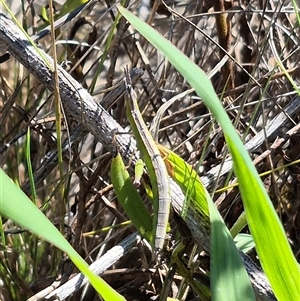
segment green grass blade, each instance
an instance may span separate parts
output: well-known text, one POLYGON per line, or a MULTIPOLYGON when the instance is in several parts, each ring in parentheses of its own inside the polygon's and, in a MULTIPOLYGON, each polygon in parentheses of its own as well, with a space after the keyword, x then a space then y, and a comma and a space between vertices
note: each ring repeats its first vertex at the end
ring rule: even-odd
POLYGON ((231 235, 208 193, 195 170, 179 156, 173 152, 163 147, 159 146, 159 148, 166 164, 168 173, 181 188, 185 195, 189 194, 190 203, 202 217, 203 224, 210 215, 210 222, 211 240, 210 244, 211 258, 211 267, 210 271, 211 281, 211 288, 212 300, 224 301, 231 300, 255 300, 254 294, 239 254, 236 248, 231 235))
MULTIPOLYGON (((157 144, 158 148, 163 158, 166 165, 169 176, 178 184, 184 193, 186 198, 190 199, 189 203, 192 203, 194 207, 195 205, 198 212, 201 213, 203 219, 209 219, 209 210, 205 187, 203 186, 199 177, 195 170, 179 156, 177 154, 161 145, 157 144)), ((181 216, 184 218, 186 216, 181 216)))
POLYGON ((88 2, 90 0, 67 0, 63 5, 60 11, 59 16, 62 16, 66 14, 71 12, 80 6, 88 2))
POLYGON ((122 159, 119 153, 115 158, 112 159, 111 168, 111 178, 112 182, 116 195, 124 210, 136 228, 140 233, 144 237, 150 242, 152 241, 152 219, 144 204, 142 199, 135 187, 131 181, 130 177, 125 167, 122 159))
POLYGON ((253 248, 255 247, 255 245, 252 236, 248 234, 244 233, 239 233, 234 239, 236 246, 238 249, 245 253, 249 251, 253 248))
POLYGON ((37 199, 35 187, 34 181, 34 177, 32 167, 31 161, 30 142, 31 137, 30 136, 30 128, 28 128, 26 136, 26 160, 28 172, 30 184, 33 203, 36 204, 36 199, 37 199))
POLYGON ((245 208, 248 224, 256 245, 256 249, 260 259, 261 264, 265 272, 268 277, 276 296, 280 300, 297 300, 300 295, 300 271, 299 266, 292 252, 281 223, 269 198, 263 186, 262 182, 257 180, 258 175, 253 165, 247 164, 247 160, 236 146, 236 142, 229 135, 226 140, 234 161, 239 163, 234 165, 234 170, 239 180, 239 187, 245 208))
POLYGON ((57 229, 45 216, 11 180, 1 168, 0 171, 0 215, 11 219, 18 224, 33 233, 41 237, 67 253, 70 258, 83 274, 88 278, 90 282, 101 296, 106 300, 117 300, 124 301, 125 299, 115 291, 102 279, 90 271, 89 267, 85 261, 80 256, 65 239, 57 229))
POLYGON ((279 219, 248 154, 220 102, 210 81, 202 70, 167 40, 150 27, 124 8, 118 6, 120 11, 132 25, 160 51, 164 54, 167 58, 195 89, 198 94, 220 124, 224 132, 226 141, 233 158, 234 168, 235 173, 238 178, 242 198, 245 208, 248 224, 251 231, 262 266, 270 282, 276 296, 278 300, 298 300, 300 292, 299 284, 300 274, 300 270, 290 247, 279 219))
POLYGON ((210 272, 211 280, 212 300, 220 301, 233 300, 256 300, 249 279, 247 272, 244 268, 243 263, 229 231, 214 204, 207 192, 207 197, 209 205, 211 226, 211 253, 210 272))

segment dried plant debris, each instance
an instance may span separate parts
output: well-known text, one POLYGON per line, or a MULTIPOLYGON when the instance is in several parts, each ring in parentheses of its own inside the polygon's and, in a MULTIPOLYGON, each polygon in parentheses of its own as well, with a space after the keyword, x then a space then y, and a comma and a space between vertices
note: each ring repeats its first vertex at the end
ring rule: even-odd
MULTIPOLYGON (((299 169, 298 164, 287 166, 299 159, 299 129, 295 128, 299 121, 299 109, 297 104, 291 112, 289 105, 296 93, 287 75, 299 86, 298 52, 299 26, 291 1, 218 1, 192 1, 151 1, 143 9, 143 18, 166 37, 209 75, 222 102, 241 137, 247 143, 255 143, 255 147, 248 147, 260 173, 277 169, 274 173, 264 175, 262 179, 282 221, 296 257, 300 261, 299 169), (271 125, 277 124, 270 135, 264 131, 271 125), (285 73, 278 66, 278 59, 285 68, 285 73), (276 119, 282 112, 287 119, 276 119)), ((61 119, 61 137, 63 144, 63 183, 61 179, 57 156, 57 139, 54 97, 38 79, 25 70, 16 60, 1 49, 0 87, 0 154, 1 166, 31 196, 26 158, 26 134, 30 132, 30 155, 35 178, 38 205, 51 220, 62 220, 66 213, 74 211, 77 217, 69 223, 58 222, 57 226, 81 255, 90 263, 134 232, 133 227, 119 228, 111 227, 128 219, 114 196, 109 173, 112 154, 110 149, 81 128, 67 111, 61 119), (60 185, 64 186, 64 196, 60 192, 60 185)), ((124 67, 128 65, 142 70, 136 78, 135 89, 139 96, 139 106, 146 124, 150 125, 159 108, 167 101, 190 88, 184 79, 156 49, 130 27, 123 17, 110 38, 113 23, 116 17, 115 1, 91 1, 70 18, 59 23, 55 35, 58 63, 93 95, 98 103, 107 104, 108 113, 129 133, 122 92, 113 97, 111 92, 121 85, 124 67)), ((202 159, 199 173, 210 191, 214 191, 214 198, 227 224, 232 226, 243 209, 237 187, 222 193, 217 191, 235 179, 233 173, 227 178, 228 172, 221 175, 217 172, 229 156, 220 127, 193 91, 176 100, 161 117, 158 141, 174 151, 195 167, 202 159)), ((33 245, 38 243, 29 232, 7 235, 6 246, 0 245, 0 259, 4 266, 0 271, 0 279, 7 279, 0 283, 0 299, 5 301, 27 298, 49 286, 51 281, 65 281, 77 271, 66 257, 46 243, 40 241, 38 247, 42 252, 34 253, 33 245), (22 263, 25 259, 28 265, 25 269, 22 263)), ((144 245, 138 244, 103 275, 104 279, 129 300, 147 300, 161 292, 166 271, 162 269, 159 274, 149 265, 151 253, 144 245)), ((31 2, 16 15, 31 36, 38 34, 47 24, 40 17, 42 5, 37 2, 31 2)), ((39 47, 53 56, 51 36, 49 32, 38 41, 39 47)), ((98 300, 91 289, 76 292, 69 300, 77 300, 82 293, 88 300, 98 300)), ((209 267, 207 254, 202 253, 201 266, 197 274, 202 280, 207 276, 199 272, 209 267)), ((143 2, 127 1, 133 11, 139 16, 143 2)), ((175 296, 180 279, 175 276, 171 282, 170 296, 175 296)), ((10 221, 4 221, 4 231, 11 231, 17 227, 10 221)), ((194 300, 195 296, 191 288, 185 300, 194 300)), ((171 220, 171 235, 176 233, 176 222, 171 220)), ((167 246, 173 248, 172 237, 167 246)), ((147 196, 141 187, 140 192, 147 196)))

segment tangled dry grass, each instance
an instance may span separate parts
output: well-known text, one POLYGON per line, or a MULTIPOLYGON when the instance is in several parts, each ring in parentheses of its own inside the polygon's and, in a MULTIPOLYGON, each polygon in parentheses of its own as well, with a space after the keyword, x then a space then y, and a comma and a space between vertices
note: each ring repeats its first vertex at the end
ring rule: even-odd
MULTIPOLYGON (((222 34, 222 22, 215 1, 167 1, 170 9, 166 9, 159 1, 151 1, 152 9, 148 10, 139 1, 131 4, 130 9, 149 22, 209 75, 223 104, 244 141, 248 141, 260 131, 266 128, 272 119, 283 110, 297 92, 287 73, 298 86, 299 76, 298 58, 299 26, 296 12, 290 1, 220 1, 227 13, 225 21, 228 33, 222 34), (286 75, 276 64, 279 59, 286 70, 286 75), (225 52, 231 55, 229 60, 225 52)), ((139 104, 146 123, 150 124, 159 107, 174 96, 190 88, 178 73, 144 38, 140 36, 121 19, 111 42, 108 36, 117 11, 110 8, 115 1, 98 1, 72 21, 56 32, 57 50, 59 61, 68 60, 70 72, 100 103, 109 88, 122 77, 122 71, 125 65, 136 66, 145 70, 136 87, 139 97, 139 104), (85 42, 92 46, 70 44, 70 41, 85 42)), ((78 220, 74 225, 69 239, 79 253, 90 262, 127 236, 134 229, 99 231, 126 220, 110 186, 109 173, 111 154, 91 136, 87 135, 63 160, 65 178, 61 181, 58 167, 45 177, 37 190, 38 202, 50 219, 54 221, 63 216, 74 204, 78 205, 78 220), (61 193, 60 185, 64 185, 64 194, 61 193)), ((1 143, 1 167, 22 186, 28 178, 25 155, 25 135, 29 128, 31 137, 30 154, 34 172, 41 165, 48 151, 56 147, 55 114, 53 96, 13 58, 0 65, 1 143)), ((175 102, 165 113, 160 125, 159 142, 173 150, 193 166, 202 161, 201 175, 207 173, 215 166, 221 164, 227 155, 222 132, 198 97, 191 93, 175 102)), ((285 139, 285 143, 275 149, 256 165, 260 173, 277 169, 262 178, 286 230, 297 259, 300 259, 300 228, 299 169, 297 164, 287 167, 283 166, 299 159, 299 140, 297 131, 287 138, 285 133, 299 123, 298 113, 294 112, 288 123, 281 127, 251 154, 254 160, 273 144, 277 136, 285 139)), ((0 254, 2 287, 0 296, 5 300, 22 300, 47 286, 59 275, 64 275, 69 260, 46 243, 39 242, 38 250, 32 249, 36 242, 28 232, 8 237, 9 252, 2 250, 0 254)), ((102 277, 129 300, 146 300, 160 291, 161 284, 159 276, 149 269, 140 249, 135 249, 102 277)), ((218 193, 219 188, 226 187, 234 178, 233 173, 219 178, 209 188, 228 226, 232 226, 242 211, 242 205, 237 187, 218 193)), ((37 29, 42 23, 39 13, 43 4, 35 1, 17 16, 27 25, 29 34, 35 34, 37 29)), ((126 129, 129 125, 125 115, 124 102, 122 98, 109 111, 116 121, 126 129)), ((68 139, 68 134, 74 125, 70 121, 62 120, 62 139, 68 139)), ((52 56, 50 36, 41 40, 39 45, 52 56)), ((84 300, 97 300, 94 292, 90 288, 85 292, 84 300)), ((7 221, 6 230, 14 226, 7 221)), ((80 292, 69 300, 77 300, 80 292)), ((185 300, 193 300, 192 292, 185 300)))

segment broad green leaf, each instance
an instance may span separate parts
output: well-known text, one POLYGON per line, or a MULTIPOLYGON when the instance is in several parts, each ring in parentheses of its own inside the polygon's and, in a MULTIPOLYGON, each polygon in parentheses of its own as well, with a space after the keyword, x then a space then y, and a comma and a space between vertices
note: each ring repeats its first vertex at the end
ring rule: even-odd
POLYGON ((212 300, 220 301, 223 300, 256 300, 254 294, 252 287, 251 287, 248 275, 244 268, 243 263, 230 233, 212 200, 209 198, 209 204, 211 227, 211 253, 210 272, 212 296, 212 300))
MULTIPOLYGON (((78 8, 82 5, 88 2, 90 0, 67 0, 63 5, 61 8, 59 13, 54 16, 55 21, 56 20, 61 17, 73 11, 78 8)), ((48 15, 48 11, 45 5, 41 9, 40 17, 48 24, 50 21, 50 19, 48 15)))
POLYGON ((140 159, 136 162, 135 167, 135 173, 134 184, 138 186, 140 185, 140 181, 142 177, 144 170, 144 163, 142 159, 140 159))
POLYGON ((278 300, 297 300, 300 295, 300 271, 299 266, 293 254, 285 234, 283 227, 269 198, 265 190, 261 181, 257 179, 258 175, 253 165, 248 163, 248 154, 242 153, 236 146, 236 142, 231 136, 227 136, 227 143, 234 161, 234 170, 239 182, 239 187, 244 205, 248 223, 251 233, 255 242, 257 252, 262 266, 270 282, 276 296, 278 300))
POLYGON ((236 246, 238 249, 245 253, 249 251, 253 248, 255 247, 255 245, 252 236, 248 234, 244 233, 239 233, 234 239, 236 246))
POLYGON ((70 258, 79 269, 89 280, 99 294, 107 301, 114 300, 124 301, 125 299, 115 291, 103 280, 92 272, 87 264, 65 239, 59 231, 16 185, 11 180, 1 168, 0 171, 0 215, 9 218, 22 227, 41 237, 68 254, 70 258))
POLYGON ((64 15, 71 12, 76 9, 80 6, 88 2, 90 0, 67 0, 62 7, 60 11, 59 16, 63 16, 64 15))
POLYGON ((211 240, 210 244, 211 258, 211 270, 210 268, 212 300, 225 301, 230 295, 230 300, 255 300, 254 294, 240 256, 236 248, 231 235, 208 193, 195 170, 181 158, 173 152, 164 147, 157 145, 160 151, 168 170, 169 174, 181 188, 185 195, 189 194, 189 204, 194 207, 203 218, 207 217, 210 211, 210 222, 211 240))
POLYGON ((40 17, 42 18, 44 22, 49 23, 49 19, 46 6, 43 6, 41 9, 40 17))
POLYGON ((136 228, 140 233, 144 237, 150 242, 152 241, 152 219, 144 204, 142 199, 135 187, 131 181, 130 177, 125 167, 122 159, 119 153, 113 160, 112 158, 111 169, 111 178, 112 182, 116 195, 124 210, 136 228))
POLYGON ((209 211, 206 196, 206 191, 198 175, 192 167, 187 163, 179 156, 175 153, 162 145, 156 144, 163 158, 168 171, 169 176, 178 184, 183 191, 185 195, 185 203, 183 207, 183 212, 182 217, 185 218, 187 208, 192 201, 193 206, 197 206, 197 211, 201 213, 208 218, 209 216, 209 211))
MULTIPOLYGON (((173 45, 152 28, 143 22, 123 7, 118 6, 119 10, 128 21, 165 56, 186 79, 195 90, 220 124, 224 132, 226 141, 232 156, 235 174, 237 176, 249 227, 254 240, 261 264, 270 282, 276 296, 278 300, 283 301, 298 300, 300 292, 299 284, 300 274, 300 270, 295 258, 289 245, 281 223, 271 202, 265 190, 251 159, 217 96, 211 83, 203 71, 186 56, 182 53, 173 45)), ((228 295, 228 300, 232 300, 228 295)))

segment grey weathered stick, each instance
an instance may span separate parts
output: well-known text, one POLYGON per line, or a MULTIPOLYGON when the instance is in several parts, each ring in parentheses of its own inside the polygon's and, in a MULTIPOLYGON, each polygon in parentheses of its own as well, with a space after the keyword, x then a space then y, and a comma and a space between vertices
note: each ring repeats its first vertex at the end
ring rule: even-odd
MULTIPOLYGON (((293 116, 299 111, 300 107, 300 98, 297 94, 283 111, 273 118, 266 128, 261 130, 261 131, 245 144, 245 147, 250 153, 259 148, 263 143, 265 139, 276 136, 280 128, 286 124, 290 119, 293 116)), ((208 187, 217 180, 217 178, 223 175, 232 170, 233 163, 231 157, 228 157, 223 163, 214 167, 205 175, 200 178, 205 187, 208 187)))
MULTIPOLYGON (((101 106, 106 109, 108 109, 124 94, 126 89, 125 84, 124 77, 120 82, 115 85, 114 84, 115 88, 110 91, 100 102, 101 106)), ((130 76, 132 80, 132 84, 135 84, 140 77, 144 74, 144 70, 137 68, 133 68, 130 72, 130 76)))
MULTIPOLYGON (((63 16, 54 22, 54 27, 55 29, 59 29, 59 28, 73 20, 77 15, 89 7, 94 3, 96 3, 96 1, 95 0, 91 1, 91 0, 63 16)), ((38 33, 30 37, 35 42, 37 42, 43 38, 51 33, 51 26, 49 25, 38 33)), ((0 63, 2 63, 6 61, 10 57, 9 53, 6 53, 0 56, 0 63)))
MULTIPOLYGON (((71 76, 65 71, 62 67, 58 66, 59 78, 59 88, 63 105, 66 112, 72 116, 76 120, 83 125, 86 130, 91 133, 100 141, 107 146, 113 148, 112 143, 114 139, 114 134, 113 130, 120 132, 125 132, 121 126, 98 104, 94 100, 90 94, 71 76)), ((54 89, 54 77, 52 72, 47 65, 39 55, 34 47, 27 40, 25 35, 19 30, 17 26, 4 15, 0 13, 0 42, 3 47, 5 46, 9 52, 35 76, 52 92, 54 89)), ((116 139, 122 150, 127 150, 127 152, 124 151, 125 158, 129 159, 135 147, 135 141, 127 135, 118 135, 116 139), (121 140, 117 138, 122 137, 121 140)), ((50 66, 53 66, 53 60, 44 52, 44 56, 50 66)))
MULTIPOLYGON (((38 187, 53 169, 57 166, 58 162, 58 155, 57 148, 48 152, 39 168, 34 172, 34 178, 35 186, 38 187)), ((62 151, 63 155, 69 152, 71 148, 82 140, 84 136, 87 132, 81 124, 78 124, 72 131, 69 137, 64 141, 62 151)), ((124 94, 125 90, 125 84, 123 80, 113 90, 106 95, 102 101, 104 102, 104 108, 111 105, 120 97, 124 94)), ((132 79, 133 83, 136 83, 138 79, 143 75, 143 69, 133 68, 130 72, 132 79)), ((22 189, 26 194, 30 194, 30 184, 29 179, 22 184, 22 189)))
MULTIPOLYGON (((136 141, 128 135, 114 135, 115 131, 121 132, 125 132, 121 126, 99 105, 93 99, 89 93, 75 80, 58 65, 59 75, 59 86, 62 102, 65 109, 78 123, 82 123, 86 130, 93 134, 95 138, 109 148, 115 149, 115 142, 116 142, 123 157, 129 159, 136 158, 132 155, 136 147, 136 141)), ((54 77, 52 72, 31 44, 26 40, 26 36, 22 33, 16 25, 4 15, 0 13, 0 44, 4 47, 35 76, 52 92, 54 89, 54 77)), ((266 279, 256 266, 246 255, 241 255, 254 287, 257 299, 258 301, 275 300, 271 290, 266 279)), ((196 243, 202 246, 209 253, 209 230, 201 226, 199 222, 197 212, 195 212, 191 206, 188 209, 186 222, 191 232, 196 243)), ((170 181, 171 199, 174 210, 180 215, 184 201, 184 197, 179 187, 172 181, 170 181)), ((46 54, 44 54, 51 66, 53 66, 53 60, 46 54)))
MULTIPOLYGON (((104 254, 103 256, 90 265, 90 269, 97 274, 101 274, 107 270, 110 266, 114 264, 133 248, 137 241, 141 239, 138 233, 136 231, 121 242, 121 243, 115 246, 104 254)), ((61 286, 53 291, 49 292, 45 291, 46 295, 41 292, 32 297, 27 300, 29 301, 36 301, 42 298, 48 299, 63 300, 70 296, 89 281, 80 273, 61 286)))

